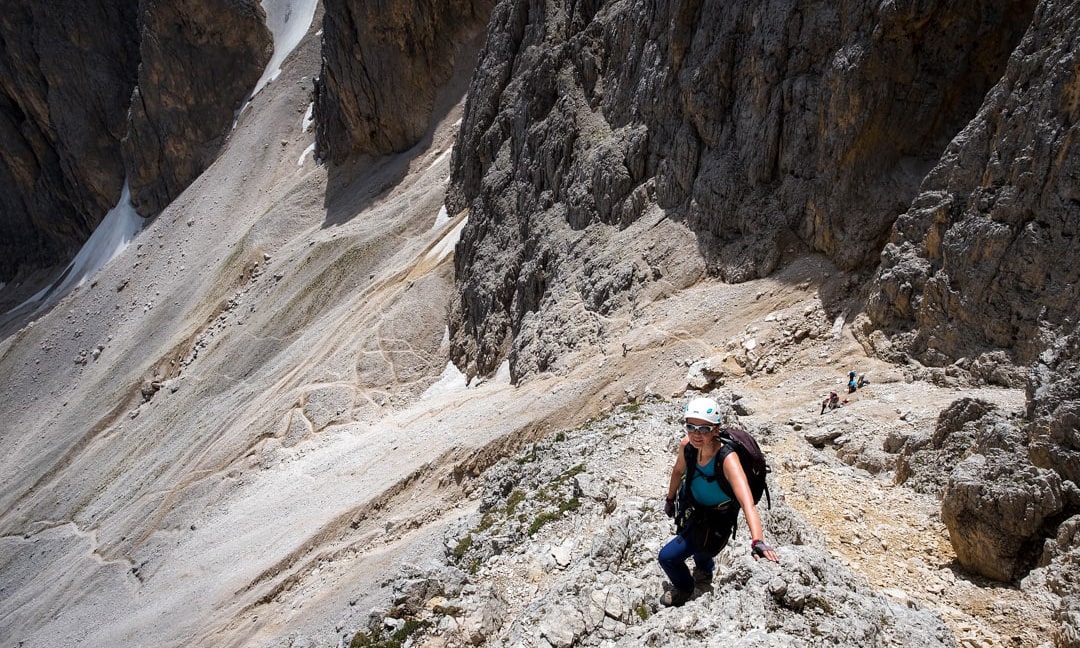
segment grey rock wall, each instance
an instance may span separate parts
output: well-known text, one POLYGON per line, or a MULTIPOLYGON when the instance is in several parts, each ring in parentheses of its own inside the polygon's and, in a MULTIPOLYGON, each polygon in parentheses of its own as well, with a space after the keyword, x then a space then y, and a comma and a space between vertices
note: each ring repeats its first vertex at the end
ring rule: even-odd
MULTIPOLYGON (((528 313, 558 309, 560 286, 575 295, 586 282, 567 286, 590 260, 602 255, 610 236, 602 232, 627 227, 655 207, 692 230, 708 271, 728 281, 741 281, 769 274, 791 242, 826 253, 844 269, 871 270, 898 214, 902 213, 952 137, 975 115, 988 89, 1000 78, 1010 52, 1029 23, 1033 2, 991 1, 961 8, 946 2, 891 3, 767 2, 563 2, 559 0, 502 0, 496 8, 470 90, 447 200, 452 214, 468 207, 471 218, 456 253, 458 292, 450 322, 457 363, 488 374, 507 353, 523 366, 535 364, 519 339, 528 313)), ((646 270, 605 291, 598 311, 617 303, 610 293, 630 293, 656 278, 639 252, 611 250, 618 261, 646 270)))
POLYGON ((367 3, 356 0, 325 0, 322 70, 316 84, 317 153, 337 165, 360 155, 378 155, 403 151, 420 141, 428 131, 439 96, 462 60, 471 60, 474 50, 470 45, 486 24, 494 0, 455 0, 435 3, 428 0, 398 0, 386 3, 367 3))
POLYGON ((887 334, 867 334, 868 344, 884 356, 896 359, 909 355, 930 366, 963 363, 1003 348, 1015 364, 1028 365, 1055 339, 1068 333, 1080 319, 1080 266, 1075 261, 1080 214, 1080 77, 1077 73, 1076 53, 1080 48, 1080 4, 1053 0, 1040 3, 1028 32, 1010 58, 1006 72, 988 96, 977 117, 957 136, 924 182, 910 209, 897 221, 867 302, 868 330, 883 329, 887 334))

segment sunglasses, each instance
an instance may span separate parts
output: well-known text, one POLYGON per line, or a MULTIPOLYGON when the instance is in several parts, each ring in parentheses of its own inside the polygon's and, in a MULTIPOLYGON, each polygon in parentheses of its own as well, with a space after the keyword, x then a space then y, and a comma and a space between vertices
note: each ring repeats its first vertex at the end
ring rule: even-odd
POLYGON ((684 426, 685 430, 689 433, 707 434, 715 430, 716 425, 697 425, 689 423, 685 423, 684 426))

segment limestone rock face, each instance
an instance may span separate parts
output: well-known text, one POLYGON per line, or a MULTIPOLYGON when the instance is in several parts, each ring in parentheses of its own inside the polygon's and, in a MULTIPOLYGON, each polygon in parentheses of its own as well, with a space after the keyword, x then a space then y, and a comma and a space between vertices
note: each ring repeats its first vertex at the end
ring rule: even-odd
POLYGON ((1010 59, 1004 76, 988 95, 979 113, 949 146, 936 168, 928 175, 910 209, 897 220, 891 239, 884 249, 867 308, 871 328, 888 330, 892 339, 871 338, 871 344, 886 356, 909 354, 928 365, 941 366, 999 349, 1007 350, 1016 364, 1029 365, 1053 339, 1067 333, 1080 316, 1080 265, 1073 262, 1080 211, 1080 78, 1076 74, 1075 54, 1080 46, 1080 6, 1073 2, 1041 2, 1026 35, 1010 59))
POLYGON ((272 38, 265 24, 265 15, 258 0, 143 0, 140 4, 141 59, 137 87, 132 94, 130 123, 124 149, 133 203, 141 215, 156 215, 213 161, 246 94, 253 89, 272 53, 272 38))
POLYGON ((0 22, 0 279, 6 281, 22 270, 52 266, 70 259, 120 196, 125 177, 130 180, 133 202, 143 216, 154 216, 213 160, 245 94, 254 86, 271 54, 271 38, 258 0, 144 0, 139 3, 117 0, 76 3, 17 1, 5 6, 0 22))
POLYGON ((866 269, 876 261, 896 216, 908 207, 924 174, 935 165, 949 141, 975 116, 988 89, 1000 78, 1010 52, 1029 23, 1034 2, 993 1, 965 10, 944 2, 909 4, 858 2, 841 7, 828 2, 727 3, 721 11, 698 0, 675 2, 567 3, 560 0, 502 0, 495 9, 470 91, 447 198, 451 214, 469 208, 470 218, 457 252, 458 293, 450 323, 457 363, 487 374, 508 354, 529 366, 537 352, 521 341, 530 312, 553 313, 553 303, 584 298, 584 309, 612 309, 659 276, 643 252, 612 249, 608 230, 624 229, 650 212, 680 222, 697 239, 683 253, 696 248, 710 273, 735 282, 771 273, 789 245, 823 251, 844 269, 866 269), (593 296, 583 292, 583 274, 624 279, 593 296))
POLYGON ((427 132, 441 91, 450 80, 457 64, 475 55, 471 44, 481 33, 495 0, 452 0, 448 2, 397 0, 387 3, 373 3, 356 0, 325 0, 323 64, 316 86, 317 149, 320 157, 338 163, 360 154, 377 155, 403 151, 420 141, 427 132))
POLYGON ((1028 405, 1026 418, 1030 421, 1027 427, 1032 462, 1039 466, 1052 469, 1069 481, 1080 486, 1080 329, 1076 329, 1045 352, 1029 373, 1027 391, 1028 405))
POLYGON ((0 15, 0 281, 10 280, 22 266, 47 267, 71 257, 121 195, 124 172, 119 140, 125 135, 128 103, 137 78, 138 44, 135 3, 114 1, 63 3, 17 0, 6 3, 0 15))

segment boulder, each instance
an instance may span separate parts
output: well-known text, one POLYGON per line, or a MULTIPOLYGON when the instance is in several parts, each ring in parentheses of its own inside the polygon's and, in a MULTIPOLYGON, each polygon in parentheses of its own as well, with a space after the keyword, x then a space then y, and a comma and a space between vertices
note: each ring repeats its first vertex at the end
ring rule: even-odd
POLYGON ((1039 533, 1047 519, 1060 514, 1065 508, 1062 481, 1056 473, 1033 466, 1022 456, 1000 449, 993 449, 985 454, 975 454, 960 462, 952 472, 943 495, 941 513, 959 562, 967 569, 992 579, 1008 582, 1022 575, 1034 565, 1042 542, 1039 533))

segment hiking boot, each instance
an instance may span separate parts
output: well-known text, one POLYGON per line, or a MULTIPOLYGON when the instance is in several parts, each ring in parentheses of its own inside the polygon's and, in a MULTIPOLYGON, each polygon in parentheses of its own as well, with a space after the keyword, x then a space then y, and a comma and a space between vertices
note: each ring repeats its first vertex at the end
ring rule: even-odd
POLYGON ((686 591, 673 589, 664 593, 660 599, 660 603, 665 606, 672 607, 677 607, 682 605, 690 599, 693 593, 692 591, 686 591))
POLYGON ((711 584, 713 577, 713 571, 704 571, 699 569, 695 566, 692 571, 692 575, 696 584, 701 585, 707 585, 711 584))

